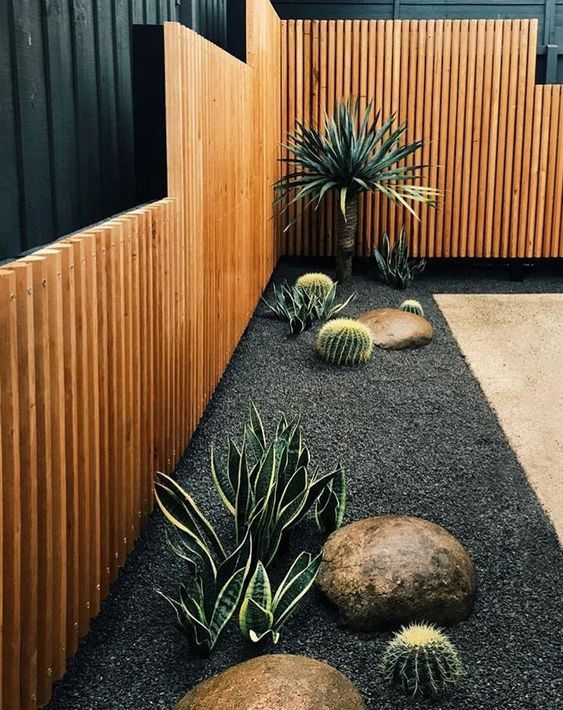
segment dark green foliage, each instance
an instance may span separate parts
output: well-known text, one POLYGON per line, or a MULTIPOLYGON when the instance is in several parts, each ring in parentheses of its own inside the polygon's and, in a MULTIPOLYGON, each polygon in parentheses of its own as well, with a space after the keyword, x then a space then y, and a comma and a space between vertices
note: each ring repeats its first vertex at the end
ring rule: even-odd
POLYGON ((280 319, 288 321, 290 332, 294 335, 298 335, 311 326, 313 322, 329 320, 339 313, 357 296, 354 292, 344 303, 334 304, 336 293, 336 283, 332 285, 326 293, 319 290, 305 289, 299 286, 289 286, 285 281, 280 288, 273 286, 273 300, 269 302, 262 298, 266 306, 280 319))
POLYGON ((227 554, 213 527, 188 494, 170 476, 160 473, 154 491, 160 508, 175 528, 175 538, 167 537, 169 547, 176 556, 188 563, 189 574, 186 582, 180 585, 179 598, 175 599, 161 593, 175 610, 178 623, 198 653, 208 655, 213 649, 227 623, 235 612, 240 600, 246 579, 251 569, 252 545, 251 537, 247 534, 232 554, 227 554))
POLYGON ((405 288, 414 280, 415 276, 423 271, 426 265, 426 259, 409 259, 408 245, 405 232, 403 227, 400 233, 399 237, 391 247, 388 234, 384 233, 380 241, 379 249, 374 249, 374 254, 378 274, 383 281, 389 285, 399 288, 405 288))
POLYGON ((254 574, 248 585, 239 613, 239 627, 244 635, 256 644, 269 635, 274 643, 278 643, 281 627, 296 610, 299 604, 314 582, 322 559, 322 553, 313 558, 309 553, 303 552, 297 558, 284 578, 273 596, 268 572, 261 562, 257 564, 254 574))
POLYGON ((303 443, 299 420, 288 422, 284 415, 280 417, 273 442, 267 444, 261 419, 255 407, 251 405, 249 418, 246 424, 242 441, 239 446, 230 438, 226 458, 221 466, 212 451, 211 469, 214 482, 223 503, 233 518, 237 541, 242 540, 249 531, 252 536, 255 558, 261 560, 267 568, 275 558, 282 543, 289 533, 310 511, 323 491, 336 478, 343 475, 343 469, 339 466, 327 475, 309 471, 310 453, 303 443))
POLYGON ((340 208, 344 215, 347 199, 362 192, 379 191, 393 202, 400 204, 416 216, 408 201, 435 205, 438 190, 413 184, 420 179, 425 166, 418 164, 408 166, 399 164, 423 146, 420 139, 404 145, 398 145, 408 129, 406 124, 393 128, 397 114, 392 114, 378 127, 380 111, 370 120, 373 104, 369 103, 363 115, 359 116, 360 104, 358 99, 350 99, 338 103, 332 117, 325 113, 323 130, 297 121, 295 131, 289 134, 284 146, 291 156, 283 159, 291 168, 275 185, 275 190, 281 194, 277 201, 284 200, 289 193, 294 193, 289 204, 302 200, 317 207, 329 191, 337 191, 340 208))
POLYGON ((317 500, 315 508, 315 518, 317 526, 322 533, 329 533, 341 527, 343 522, 346 509, 347 497, 347 490, 346 479, 343 469, 323 491, 317 500))

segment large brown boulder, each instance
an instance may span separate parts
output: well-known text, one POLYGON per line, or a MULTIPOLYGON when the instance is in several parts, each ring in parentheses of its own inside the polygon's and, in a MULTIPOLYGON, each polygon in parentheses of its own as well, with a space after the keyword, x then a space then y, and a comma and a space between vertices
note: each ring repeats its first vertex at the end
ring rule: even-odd
POLYGON ((427 319, 415 314, 391 308, 383 308, 370 311, 362 315, 358 320, 366 325, 370 331, 375 345, 385 349, 401 349, 419 347, 428 343, 432 339, 433 331, 432 326, 427 319))
POLYGON ((280 654, 261 656, 233 666, 216 676, 202 682, 196 686, 178 703, 175 710, 365 710, 365 705, 359 693, 349 679, 337 670, 325 663, 306 656, 286 655, 280 654))
POLYGON ((395 628, 410 621, 426 621, 448 626, 466 619, 472 611, 476 582, 473 563, 467 551, 452 535, 440 526, 420 518, 390 515, 369 518, 347 525, 331 535, 324 546, 322 563, 316 583, 325 594, 338 608, 344 621, 355 630, 375 630, 395 628))

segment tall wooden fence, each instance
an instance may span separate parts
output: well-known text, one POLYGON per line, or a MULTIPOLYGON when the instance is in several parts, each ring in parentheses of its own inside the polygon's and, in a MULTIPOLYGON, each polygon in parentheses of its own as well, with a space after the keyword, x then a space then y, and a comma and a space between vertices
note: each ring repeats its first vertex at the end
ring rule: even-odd
POLYGON ((272 271, 277 254, 271 210, 271 186, 277 170, 280 35, 279 20, 266 0, 249 0, 248 5, 248 66, 176 23, 164 25, 165 45, 169 197, 84 231, 0 269, 0 584, 0 705, 7 710, 32 709, 48 702, 51 683, 63 674, 66 658, 74 652, 152 507, 152 483, 155 469, 171 470, 190 437, 272 271))
MULTIPOLYGON (((319 122, 327 109, 330 113, 338 99, 359 96, 363 109, 372 98, 384 117, 396 111, 400 122, 408 121, 407 139, 424 138, 425 147, 414 159, 430 166, 425 182, 445 191, 440 209, 419 208, 420 222, 378 195, 361 200, 359 255, 369 254, 384 230, 394 236, 404 223, 415 255, 434 257, 563 257, 563 86, 535 86, 537 20, 492 21, 295 21, 282 22, 283 133, 293 129, 296 119, 319 122)), ((284 249, 287 254, 320 255, 334 253, 335 204, 329 201, 325 209, 307 211, 285 238, 284 249)))

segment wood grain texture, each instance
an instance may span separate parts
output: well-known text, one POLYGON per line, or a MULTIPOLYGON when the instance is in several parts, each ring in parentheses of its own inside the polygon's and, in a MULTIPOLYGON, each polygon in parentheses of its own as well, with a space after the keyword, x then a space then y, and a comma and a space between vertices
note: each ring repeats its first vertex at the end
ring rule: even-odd
POLYGON ((2 534, 0 549, 0 707, 33 710, 48 703, 52 682, 63 674, 67 657, 74 653, 153 506, 152 491, 155 470, 172 471, 195 428, 251 316, 277 260, 279 249, 272 207, 273 185, 279 172, 281 22, 266 0, 248 1, 246 65, 192 31, 174 23, 164 25, 169 196, 68 237, 0 269, 0 520, 2 534))
MULTIPOLYGON (((416 207, 421 222, 377 194, 361 197, 357 255, 369 255, 385 230, 394 239, 404 223, 413 255, 431 257, 501 257, 534 258, 563 256, 563 227, 561 215, 563 165, 559 157, 563 149, 562 113, 563 101, 560 86, 536 86, 537 20, 289 20, 283 21, 282 74, 282 141, 298 120, 317 121, 327 107, 330 112, 336 100, 356 95, 363 107, 370 99, 385 117, 396 111, 399 122, 408 122, 407 140, 423 139, 426 144, 414 160, 427 165, 425 182, 444 191, 439 210, 416 207)), ((334 253, 335 201, 329 198, 317 212, 308 209, 283 237, 282 253, 293 255, 322 255, 334 253)), ((290 211, 281 231, 295 212, 290 211)))

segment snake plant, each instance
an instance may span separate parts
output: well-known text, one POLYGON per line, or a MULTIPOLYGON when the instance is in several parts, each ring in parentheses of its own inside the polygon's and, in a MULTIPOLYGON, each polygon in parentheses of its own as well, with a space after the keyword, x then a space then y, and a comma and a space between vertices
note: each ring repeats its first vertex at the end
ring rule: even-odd
POLYGON ((240 542, 249 531, 252 537, 255 555, 267 568, 276 557, 280 547, 292 528, 300 522, 314 506, 319 497, 335 478, 344 475, 341 465, 325 475, 309 471, 310 454, 303 442, 299 419, 288 422, 284 414, 279 419, 273 441, 267 444, 261 417, 255 406, 251 404, 249 417, 245 427, 242 441, 238 446, 231 438, 228 443, 226 459, 221 465, 212 449, 211 460, 211 471, 214 483, 223 503, 234 520, 236 541, 240 542))
POLYGON ((290 332, 294 335, 298 335, 311 326, 313 322, 320 320, 322 321, 331 319, 339 313, 357 296, 354 292, 344 303, 334 304, 336 293, 336 283, 332 285, 325 293, 311 289, 305 289, 298 285, 290 286, 285 282, 279 287, 274 285, 272 302, 262 299, 266 306, 280 319, 288 322, 290 332))
POLYGON ((302 552, 295 561, 273 595, 270 581, 267 570, 262 563, 258 562, 254 573, 247 587, 239 613, 239 627, 243 634, 253 642, 258 643, 269 635, 274 643, 278 642, 280 635, 280 630, 283 625, 296 610, 299 604, 312 585, 317 575, 322 558, 322 553, 313 558, 308 552, 302 552))
POLYGON ((275 202, 286 201, 288 206, 299 201, 305 201, 305 206, 313 204, 318 207, 327 193, 335 193, 339 205, 337 229, 337 280, 344 283, 350 280, 352 271, 352 259, 357 232, 359 195, 363 192, 379 192, 394 203, 400 204, 416 217, 416 213, 410 203, 415 202, 436 206, 439 190, 418 184, 426 166, 421 164, 405 165, 404 160, 419 150, 424 144, 419 140, 402 144, 408 125, 393 126, 397 114, 390 116, 378 126, 380 115, 378 111, 371 120, 372 108, 371 101, 361 117, 359 99, 338 102, 333 116, 325 115, 323 129, 297 121, 295 130, 289 134, 284 147, 290 156, 281 160, 288 165, 288 172, 275 183, 275 190, 280 194, 275 202))
POLYGON ((326 486, 318 498, 315 505, 315 519, 317 526, 322 533, 330 533, 341 527, 343 522, 346 508, 347 494, 346 478, 342 469, 336 477, 326 486))
POLYGON ((237 609, 252 562, 252 539, 248 533, 231 554, 227 554, 214 528, 200 510, 193 499, 169 476, 159 473, 155 489, 156 500, 167 519, 174 525, 176 538, 167 537, 169 547, 176 556, 188 563, 189 574, 186 582, 180 585, 179 598, 175 599, 159 592, 173 607, 180 627, 189 638, 196 651, 202 655, 210 655, 224 628, 237 609))
POLYGON ((403 227, 399 236, 392 247, 388 236, 385 232, 380 239, 379 249, 374 249, 374 256, 378 273, 381 279, 386 283, 397 288, 405 288, 414 280, 415 276, 423 271, 426 265, 426 259, 410 259, 405 231, 403 227))

